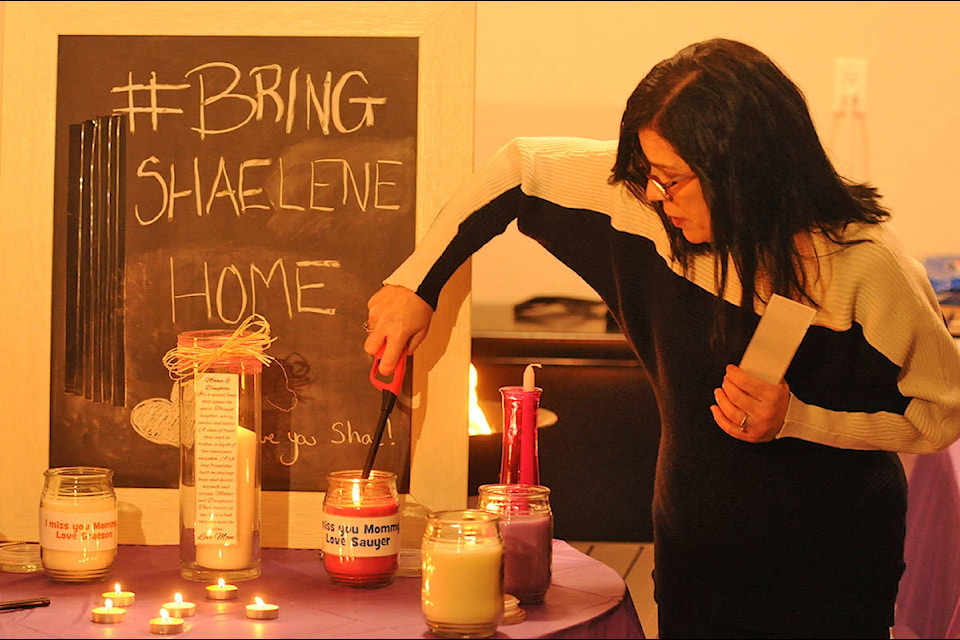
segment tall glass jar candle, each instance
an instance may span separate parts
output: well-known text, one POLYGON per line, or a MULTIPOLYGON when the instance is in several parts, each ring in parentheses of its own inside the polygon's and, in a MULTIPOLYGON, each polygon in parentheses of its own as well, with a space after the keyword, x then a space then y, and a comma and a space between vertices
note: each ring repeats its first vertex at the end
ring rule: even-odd
POLYGON ((255 579, 261 574, 261 548, 260 543, 261 473, 260 446, 262 411, 261 390, 261 366, 270 359, 262 354, 269 341, 266 320, 254 316, 235 330, 205 330, 184 332, 179 335, 177 347, 166 355, 165 363, 179 384, 180 450, 180 573, 184 578, 214 583, 221 578, 228 582, 255 579), (250 329, 259 322, 259 330, 250 329))
POLYGON ((102 580, 110 574, 117 551, 118 537, 118 508, 112 480, 114 471, 106 468, 77 466, 53 468, 45 470, 39 513, 41 562, 48 576, 56 582, 93 582, 102 580))
POLYGON ((399 498, 395 473, 373 469, 367 478, 363 478, 363 470, 343 470, 328 474, 328 486, 323 503, 323 564, 332 582, 339 585, 366 588, 376 588, 392 583, 397 572, 400 546, 400 521, 399 498))
POLYGON ((476 509, 433 512, 428 518, 422 544, 421 606, 428 628, 437 636, 449 638, 486 638, 495 634, 504 614, 503 568, 503 542, 499 528, 500 517, 492 512, 476 509))
POLYGON ((507 485, 488 484, 479 487, 478 508, 497 513, 500 517, 500 528, 504 543, 504 591, 517 597, 523 605, 542 603, 551 583, 552 571, 553 527, 554 521, 549 501, 550 488, 540 485, 511 484, 507 485))
POLYGON ((516 483, 535 484, 540 483, 538 448, 538 416, 542 389, 538 387, 505 386, 500 388, 502 400, 503 432, 500 477, 500 484, 512 484, 516 483))

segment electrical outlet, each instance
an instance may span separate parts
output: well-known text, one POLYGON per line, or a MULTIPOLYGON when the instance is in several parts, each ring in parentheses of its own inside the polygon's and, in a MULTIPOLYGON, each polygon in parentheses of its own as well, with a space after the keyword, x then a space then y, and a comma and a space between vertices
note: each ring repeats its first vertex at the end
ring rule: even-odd
POLYGON ((838 114, 851 113, 855 115, 864 115, 866 111, 866 82, 867 58, 835 58, 834 112, 838 114))

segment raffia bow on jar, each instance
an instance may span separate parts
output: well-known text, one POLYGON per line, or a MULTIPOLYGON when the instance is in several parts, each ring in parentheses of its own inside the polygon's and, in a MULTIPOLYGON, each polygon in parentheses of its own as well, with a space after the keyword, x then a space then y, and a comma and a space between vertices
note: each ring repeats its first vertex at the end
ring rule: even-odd
POLYGON ((178 382, 209 370, 213 366, 221 366, 225 363, 233 364, 232 372, 259 373, 263 366, 270 366, 275 360, 284 376, 284 388, 293 397, 290 406, 280 406, 267 397, 267 402, 276 409, 289 413, 295 409, 299 401, 299 396, 290 386, 290 379, 282 361, 264 352, 278 337, 270 335, 270 325, 266 318, 258 314, 253 314, 245 319, 233 332, 219 329, 182 332, 178 337, 178 345, 167 352, 162 361, 172 380, 178 382))
POLYGON ((227 360, 250 364, 255 360, 262 365, 269 366, 276 358, 263 353, 277 338, 270 335, 270 326, 265 317, 255 313, 246 319, 230 334, 222 330, 215 330, 188 332, 193 338, 185 344, 182 340, 164 355, 163 362, 172 380, 180 380, 197 372, 206 371, 215 363, 227 360))

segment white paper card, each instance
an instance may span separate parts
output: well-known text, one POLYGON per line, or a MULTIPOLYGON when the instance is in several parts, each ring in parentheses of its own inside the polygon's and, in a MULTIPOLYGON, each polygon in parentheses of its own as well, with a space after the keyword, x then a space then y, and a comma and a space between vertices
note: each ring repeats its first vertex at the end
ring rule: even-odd
POLYGON ((775 294, 769 303, 746 349, 739 366, 745 371, 771 384, 776 384, 780 382, 816 313, 815 309, 775 294))

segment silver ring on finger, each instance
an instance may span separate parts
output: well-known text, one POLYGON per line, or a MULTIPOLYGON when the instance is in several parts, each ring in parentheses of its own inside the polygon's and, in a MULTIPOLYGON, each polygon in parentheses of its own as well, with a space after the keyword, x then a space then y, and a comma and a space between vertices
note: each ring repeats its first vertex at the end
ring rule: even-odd
POLYGON ((741 432, 746 432, 747 428, 746 424, 749 417, 750 416, 746 413, 745 412, 741 420, 738 425, 738 429, 739 428, 741 432))

